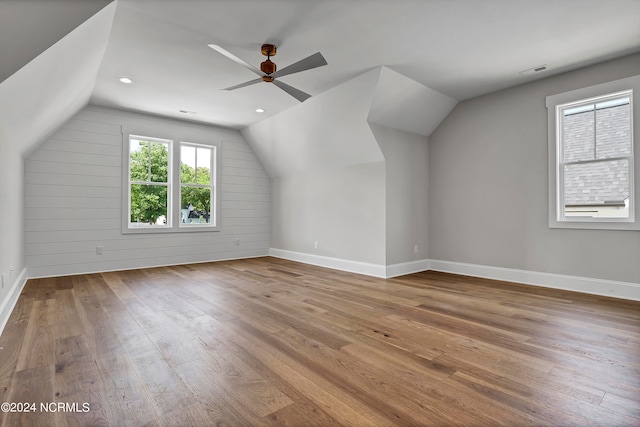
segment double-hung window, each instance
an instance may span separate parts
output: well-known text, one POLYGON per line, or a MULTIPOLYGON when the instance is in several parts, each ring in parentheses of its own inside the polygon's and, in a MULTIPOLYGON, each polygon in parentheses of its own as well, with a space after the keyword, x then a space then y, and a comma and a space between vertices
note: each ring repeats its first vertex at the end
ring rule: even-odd
POLYGON ((640 77, 634 77, 605 84, 547 97, 549 118, 549 223, 551 227, 570 228, 640 229, 637 219, 638 199, 638 174, 636 170, 637 161, 634 146, 634 123, 638 121, 634 112, 634 90, 639 91, 640 77))
POLYGON ((215 224, 215 213, 213 206, 215 191, 215 182, 212 172, 216 154, 215 147, 205 146, 182 142, 180 146, 180 204, 181 208, 180 221, 181 226, 208 225, 215 224))
POLYGON ((219 202, 217 185, 218 181, 218 144, 185 142, 178 139, 166 139, 156 136, 143 136, 131 133, 124 134, 123 167, 125 171, 123 198, 123 214, 122 233, 188 232, 195 231, 218 231, 219 202))
POLYGON ((129 141, 129 228, 143 227, 150 228, 156 227, 163 228, 171 226, 171 162, 172 141, 131 135, 129 141))

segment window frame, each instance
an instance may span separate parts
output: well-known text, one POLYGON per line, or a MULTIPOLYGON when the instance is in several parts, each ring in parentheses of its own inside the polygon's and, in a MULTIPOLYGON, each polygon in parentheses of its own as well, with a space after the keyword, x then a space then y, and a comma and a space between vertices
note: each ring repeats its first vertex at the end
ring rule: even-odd
POLYGON ((637 169, 640 164, 639 154, 640 149, 634 146, 637 141, 634 137, 634 132, 640 125, 639 108, 634 107, 634 94, 640 93, 640 75, 570 91, 545 97, 548 116, 548 173, 549 179, 548 202, 549 228, 595 229, 616 230, 640 230, 640 221, 638 217, 640 194, 640 173, 637 169), (630 125, 631 151, 628 157, 630 164, 629 189, 630 193, 629 210, 629 218, 565 216, 563 202, 563 170, 565 162, 563 157, 561 115, 568 106, 580 106, 606 98, 615 97, 627 92, 630 99, 630 125))
MULTIPOLYGON (((130 134, 128 138, 126 176, 127 174, 127 227, 132 230, 143 229, 154 229, 158 230, 171 228, 173 219, 172 200, 172 178, 173 172, 172 167, 173 141, 161 138, 130 134), (130 148, 132 139, 140 140, 167 145, 168 158, 167 159, 167 179, 166 184, 152 181, 131 181, 131 175, 130 148), (166 224, 148 224, 132 227, 130 219, 131 215, 131 185, 144 185, 165 186, 167 189, 167 207, 166 224)), ((151 154, 151 146, 149 149, 149 162, 151 154)), ((151 173, 151 165, 149 165, 149 176, 151 173)))
POLYGON ((195 232, 212 232, 220 231, 220 158, 221 140, 205 141, 200 133, 188 131, 177 131, 170 127, 161 125, 150 128, 146 126, 122 127, 123 144, 122 175, 122 213, 121 230, 122 234, 188 233, 195 232), (130 165, 129 158, 130 142, 132 138, 143 138, 153 141, 170 142, 169 163, 168 208, 167 225, 152 225, 141 227, 130 227, 130 165), (183 143, 212 149, 211 174, 212 189, 212 200, 211 224, 195 224, 181 227, 180 220, 180 192, 181 188, 180 175, 180 149, 183 143))
POLYGON ((218 182, 217 179, 217 169, 218 147, 214 145, 196 143, 184 141, 179 141, 179 152, 183 146, 195 147, 196 151, 196 166, 195 175, 197 178, 197 148, 200 147, 210 149, 211 153, 209 168, 210 168, 210 183, 208 187, 204 185, 187 183, 183 183, 181 179, 181 174, 178 174, 178 191, 179 209, 182 209, 181 203, 183 186, 195 188, 209 188, 210 192, 210 202, 213 207, 210 211, 210 223, 183 223, 178 219, 178 227, 185 230, 193 228, 215 228, 218 220, 217 209, 218 202, 217 193, 218 182))

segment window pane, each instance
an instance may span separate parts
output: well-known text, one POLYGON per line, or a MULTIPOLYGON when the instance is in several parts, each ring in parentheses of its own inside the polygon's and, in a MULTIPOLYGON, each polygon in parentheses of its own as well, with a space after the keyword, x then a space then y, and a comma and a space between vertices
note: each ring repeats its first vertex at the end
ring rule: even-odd
POLYGON ((628 156, 631 151, 631 143, 630 132, 631 128, 630 107, 629 103, 596 110, 596 158, 601 159, 606 158, 628 156))
POLYGON ((168 143, 151 142, 150 170, 151 172, 150 182, 161 182, 165 183, 168 182, 168 168, 169 164, 168 157, 168 143))
POLYGON ((570 162, 584 160, 594 160, 594 137, 595 133, 594 124, 594 111, 592 109, 588 111, 582 111, 575 113, 570 113, 567 110, 563 116, 562 131, 563 140, 564 162, 570 162))
POLYGON ((195 178, 196 156, 196 147, 192 146, 185 145, 181 145, 181 182, 195 184, 196 182, 195 178))
POLYGON ((130 221, 133 224, 148 225, 165 225, 168 217, 168 190, 166 186, 156 185, 131 184, 131 212, 130 221))
POLYGON ((565 216, 621 217, 629 217, 628 209, 630 193, 629 188, 629 161, 625 159, 610 161, 569 165, 564 165, 564 194, 565 216))
POLYGON ((191 224, 204 223, 210 224, 211 220, 210 215, 212 210, 211 203, 211 188, 200 188, 183 186, 181 189, 181 223, 191 224))
POLYGON ((149 142, 132 139, 130 141, 130 177, 131 181, 149 181, 149 142))
POLYGON ((207 148, 197 147, 197 184, 209 185, 211 182, 211 172, 210 168, 211 164, 211 149, 207 148))

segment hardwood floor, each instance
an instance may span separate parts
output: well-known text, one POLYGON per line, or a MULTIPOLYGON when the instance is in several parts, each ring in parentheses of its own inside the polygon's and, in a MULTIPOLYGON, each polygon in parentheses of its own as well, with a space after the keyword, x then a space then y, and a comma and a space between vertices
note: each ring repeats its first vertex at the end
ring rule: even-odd
POLYGON ((640 303, 433 272, 427 272, 384 280, 270 258, 244 260, 33 280, 28 282, 0 339, 0 389, 3 402, 36 404, 35 411, 2 413, 2 425, 209 426, 213 425, 260 426, 425 426, 568 425, 640 426, 640 303))

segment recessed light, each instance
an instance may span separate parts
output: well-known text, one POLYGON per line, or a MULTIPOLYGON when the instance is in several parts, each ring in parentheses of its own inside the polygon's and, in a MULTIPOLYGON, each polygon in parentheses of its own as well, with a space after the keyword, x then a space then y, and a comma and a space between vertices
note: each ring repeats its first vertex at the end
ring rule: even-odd
POLYGON ((257 108, 255 111, 259 113, 262 113, 266 111, 262 108, 257 108))
POLYGON ((119 80, 120 82, 125 84, 129 84, 133 83, 133 80, 127 77, 121 77, 119 80))
POLYGON ((191 115, 195 115, 198 113, 194 111, 180 109, 179 112, 184 114, 191 115))

